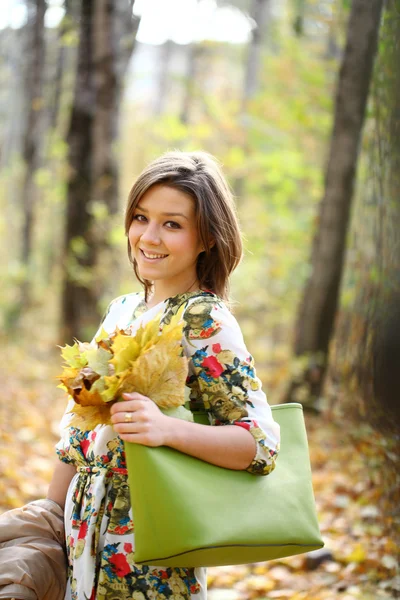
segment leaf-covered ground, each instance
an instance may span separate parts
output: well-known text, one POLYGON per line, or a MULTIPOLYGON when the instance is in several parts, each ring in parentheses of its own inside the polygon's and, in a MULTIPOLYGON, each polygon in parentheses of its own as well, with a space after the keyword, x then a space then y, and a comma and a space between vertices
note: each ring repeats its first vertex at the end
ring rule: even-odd
MULTIPOLYGON (((295 600, 367 600, 400 598, 399 553, 399 480, 394 466, 398 459, 393 441, 375 433, 368 427, 315 416, 306 416, 317 509, 328 558, 306 554, 267 563, 209 569, 210 600, 282 599, 295 600)), ((57 352, 49 352, 50 342, 44 339, 29 346, 30 350, 9 344, 0 361, 1 391, 0 418, 1 422, 0 485, 0 512, 4 511, 45 495, 54 464, 54 445, 58 436, 58 423, 64 408, 64 393, 58 389, 55 377, 60 371, 61 360, 57 352)))

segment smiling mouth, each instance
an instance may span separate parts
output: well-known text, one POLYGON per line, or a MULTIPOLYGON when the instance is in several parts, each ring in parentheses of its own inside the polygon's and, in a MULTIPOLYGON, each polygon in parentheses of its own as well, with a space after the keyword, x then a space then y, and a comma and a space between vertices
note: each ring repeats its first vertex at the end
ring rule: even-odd
POLYGON ((158 254, 147 252, 146 252, 142 249, 140 249, 140 251, 146 259, 151 260, 162 259, 167 257, 169 255, 165 254, 158 254))

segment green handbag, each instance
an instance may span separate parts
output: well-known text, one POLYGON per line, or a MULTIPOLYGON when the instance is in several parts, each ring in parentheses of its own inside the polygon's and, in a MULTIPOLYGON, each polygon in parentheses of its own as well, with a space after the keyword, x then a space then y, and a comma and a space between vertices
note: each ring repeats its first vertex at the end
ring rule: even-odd
MULTIPOLYGON (((193 567, 241 564, 265 561, 310 551, 323 547, 316 514, 306 431, 301 403, 292 403, 272 406, 273 416, 281 428, 281 447, 275 470, 267 476, 257 476, 244 471, 236 471, 215 466, 167 447, 153 448, 131 443, 125 444, 128 473, 135 527, 135 562, 140 564, 159 565, 167 567, 193 567)), ((206 423, 204 414, 194 416, 197 422, 206 423)))

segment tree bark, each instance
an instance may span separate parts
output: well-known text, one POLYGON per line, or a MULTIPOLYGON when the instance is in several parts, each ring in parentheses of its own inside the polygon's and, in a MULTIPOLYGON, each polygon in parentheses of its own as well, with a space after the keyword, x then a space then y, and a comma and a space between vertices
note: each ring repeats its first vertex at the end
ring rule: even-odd
POLYGON ((31 258, 34 211, 37 190, 34 181, 34 175, 39 165, 40 151, 41 147, 40 130, 43 105, 43 80, 45 47, 44 36, 44 18, 47 6, 45 0, 37 0, 28 3, 28 22, 26 26, 28 31, 27 58, 25 69, 25 91, 28 105, 26 128, 23 142, 22 155, 25 170, 22 191, 23 219, 21 253, 21 262, 26 268, 26 272, 22 286, 21 296, 22 304, 26 306, 29 302, 29 265, 31 258))
POLYGON ((301 37, 304 33, 304 16, 306 4, 306 0, 295 0, 295 14, 293 24, 293 29, 297 36, 301 37))
MULTIPOLYGON (((251 12, 250 15, 254 22, 251 38, 249 43, 242 94, 240 119, 242 123, 243 133, 242 151, 247 155, 251 151, 249 147, 247 127, 247 116, 248 104, 257 92, 259 87, 259 77, 262 61, 262 54, 266 29, 269 13, 270 0, 252 0, 251 12)), ((233 180, 232 184, 233 190, 237 203, 240 203, 241 199, 244 194, 246 182, 244 175, 240 175, 233 180)))
POLYGON ((375 414, 375 422, 382 428, 397 434, 400 424, 400 408, 397 391, 398 371, 400 360, 400 249, 399 245, 400 233, 400 65, 398 53, 400 34, 399 5, 398 0, 388 0, 385 5, 384 24, 382 36, 384 50, 377 77, 385 92, 381 99, 375 98, 375 104, 380 104, 377 116, 376 138, 379 148, 377 173, 383 180, 377 183, 383 192, 384 200, 380 206, 380 217, 381 225, 378 230, 377 249, 381 251, 379 258, 378 267, 380 271, 378 297, 376 302, 375 313, 368 326, 369 337, 372 341, 371 348, 366 349, 371 356, 372 369, 372 397, 366 393, 365 377, 363 380, 363 391, 367 402, 375 414))
POLYGON ((252 5, 251 16, 255 24, 252 31, 251 41, 250 41, 246 66, 243 91, 243 108, 244 110, 249 100, 255 95, 258 90, 259 84, 259 76, 262 60, 262 53, 269 10, 270 0, 252 0, 252 5))
POLYGON ((58 28, 57 37, 57 54, 56 61, 53 84, 51 89, 52 93, 50 111, 50 124, 52 129, 56 131, 58 129, 63 91, 65 74, 72 70, 72 63, 71 56, 76 48, 67 47, 65 41, 65 37, 72 32, 78 19, 77 8, 77 4, 71 0, 64 0, 65 14, 58 28))
POLYGON ((117 5, 111 0, 81 0, 80 37, 74 99, 68 136, 70 174, 67 189, 67 210, 65 244, 65 271, 62 300, 62 338, 70 339, 74 336, 82 339, 89 335, 99 319, 99 302, 106 284, 105 273, 98 271, 104 250, 108 248, 109 221, 118 209, 118 170, 113 147, 118 135, 118 124, 123 78, 129 59, 127 47, 133 50, 138 22, 132 15, 133 1, 128 1, 117 5), (121 49, 121 40, 115 35, 123 30, 127 33, 130 25, 130 41, 121 49), (123 26, 119 19, 125 20, 123 26))
POLYGON ((91 322, 91 312, 97 315, 96 295, 89 285, 82 282, 83 277, 78 277, 78 269, 89 271, 95 266, 95 249, 91 238, 92 216, 89 210, 91 195, 91 172, 92 130, 94 117, 95 99, 93 77, 93 27, 94 11, 93 0, 82 0, 80 20, 78 58, 73 107, 67 139, 69 150, 68 160, 70 172, 67 189, 66 239, 65 244, 65 275, 62 299, 62 316, 63 322, 62 337, 80 336, 82 323, 86 324, 91 322), (79 256, 76 248, 76 240, 80 240, 81 250, 79 256), (75 239, 75 249, 72 247, 75 239))
POLYGON ((311 259, 311 274, 306 284, 298 311, 294 351, 295 357, 308 356, 307 368, 290 382, 285 401, 294 401, 308 397, 312 401, 320 396, 325 372, 329 343, 332 334, 338 302, 340 284, 345 253, 345 249, 359 148, 374 60, 376 52, 383 0, 354 0, 349 19, 346 44, 339 76, 330 152, 325 177, 325 194, 320 206, 317 230, 314 237, 311 259))
POLYGON ((173 51, 173 43, 171 40, 167 40, 164 44, 160 46, 160 56, 158 74, 157 89, 154 107, 154 115, 159 116, 164 113, 167 102, 170 64, 173 51))
POLYGON ((193 42, 189 45, 188 52, 186 70, 184 85, 184 93, 180 116, 181 123, 187 124, 190 122, 192 109, 195 96, 196 82, 198 75, 199 65, 199 61, 203 53, 203 49, 200 43, 193 42))
POLYGON ((398 59, 398 42, 400 38, 399 0, 387 0, 384 7, 378 57, 375 65, 371 101, 370 141, 367 150, 368 172, 358 198, 353 226, 353 252, 357 254, 357 263, 349 268, 351 280, 357 279, 356 296, 352 305, 342 309, 335 335, 335 352, 329 374, 341 380, 343 390, 351 388, 352 394, 343 394, 342 405, 336 407, 333 400, 332 407, 348 413, 350 401, 345 405, 345 398, 351 396, 351 403, 362 417, 389 436, 397 435, 400 424, 400 405, 398 401, 398 367, 400 363, 400 247, 400 63, 398 59))

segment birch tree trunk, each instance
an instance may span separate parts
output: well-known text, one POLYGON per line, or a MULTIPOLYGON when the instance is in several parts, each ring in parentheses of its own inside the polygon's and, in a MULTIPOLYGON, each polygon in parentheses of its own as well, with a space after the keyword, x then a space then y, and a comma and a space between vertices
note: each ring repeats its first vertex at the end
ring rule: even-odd
POLYGON ((154 115, 159 116, 163 114, 166 108, 168 95, 169 74, 171 61, 173 50, 173 41, 168 40, 160 46, 159 51, 160 54, 157 78, 157 88, 154 106, 154 115))
POLYGON ((270 0, 252 0, 251 16, 255 24, 252 31, 251 41, 249 45, 247 61, 246 65, 243 92, 243 108, 245 109, 248 101, 254 96, 258 89, 259 83, 259 76, 262 63, 262 52, 264 43, 265 33, 268 17, 270 0))
MULTIPOLYGON (((251 151, 249 146, 246 122, 247 111, 249 102, 257 92, 259 87, 260 72, 262 64, 262 55, 265 38, 266 27, 268 19, 270 0, 252 0, 251 10, 250 15, 254 22, 251 38, 249 43, 242 94, 241 105, 241 113, 240 118, 243 124, 243 134, 242 151, 247 156, 251 151)), ((243 174, 234 179, 232 183, 233 191, 238 203, 240 202, 244 192, 246 183, 243 174)))
POLYGON ((182 123, 187 124, 190 122, 193 105, 196 93, 195 93, 199 67, 199 61, 203 53, 203 49, 201 43, 192 42, 189 46, 186 67, 186 71, 184 85, 184 91, 182 105, 180 115, 180 119, 182 123))
POLYGON ((114 152, 114 146, 118 133, 118 124, 123 78, 134 44, 138 23, 132 14, 133 1, 119 2, 118 6, 111 0, 81 0, 80 37, 74 99, 68 136, 70 173, 67 192, 67 211, 65 245, 65 273, 62 298, 62 337, 70 340, 73 336, 84 339, 91 333, 99 318, 99 301, 106 283, 106 277, 113 273, 104 273, 100 268, 100 257, 108 245, 109 224, 118 207, 118 169, 114 152), (129 36, 121 46, 121 32, 129 36))
POLYGON ((28 38, 25 68, 25 90, 27 105, 25 136, 23 140, 22 155, 25 170, 23 185, 21 193, 23 212, 21 255, 21 261, 26 269, 21 292, 21 307, 29 305, 29 284, 33 231, 34 210, 37 192, 34 180, 34 175, 39 165, 41 145, 41 118, 43 110, 43 79, 45 46, 44 37, 44 18, 47 6, 45 0, 35 0, 34 2, 28 1, 28 15, 27 32, 28 38))
POLYGON ((328 348, 334 325, 345 253, 346 242, 359 148, 374 60, 376 52, 383 0, 353 0, 347 31, 347 40, 339 76, 335 108, 334 123, 329 157, 325 177, 325 194, 320 206, 317 227, 313 243, 311 258, 311 274, 306 284, 298 311, 294 351, 295 357, 307 357, 306 365, 290 383, 285 401, 311 400, 311 404, 320 396, 327 362, 328 348))

